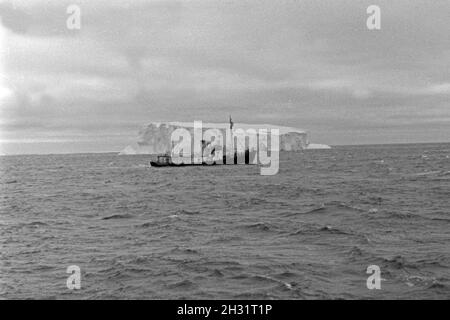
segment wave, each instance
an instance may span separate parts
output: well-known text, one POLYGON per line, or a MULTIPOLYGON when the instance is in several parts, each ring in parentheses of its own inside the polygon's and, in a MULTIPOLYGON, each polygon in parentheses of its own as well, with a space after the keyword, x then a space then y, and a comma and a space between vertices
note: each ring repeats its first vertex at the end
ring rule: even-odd
POLYGON ((442 278, 438 279, 432 276, 418 275, 407 275, 401 279, 410 287, 425 287, 428 291, 428 289, 443 290, 447 291, 449 287, 446 283, 443 283, 448 281, 448 279, 444 279, 442 278))
POLYGON ((224 276, 224 273, 218 269, 213 269, 210 273, 210 275, 216 277, 220 277, 220 278, 224 276))
POLYGON ((177 247, 170 250, 170 253, 187 254, 199 254, 201 253, 197 250, 188 248, 181 248, 177 247))
POLYGON ((357 212, 366 212, 366 210, 358 207, 353 206, 340 202, 331 202, 327 203, 323 203, 316 207, 307 211, 291 213, 284 215, 286 216, 305 215, 312 214, 335 213, 350 212, 348 213, 357 212))
POLYGON ((136 225, 136 228, 148 228, 155 225, 156 224, 152 221, 148 221, 150 222, 141 223, 143 224, 136 225))
POLYGON ((256 274, 252 276, 252 278, 257 280, 260 279, 267 280, 280 284, 286 288, 290 290, 294 290, 293 289, 294 284, 280 280, 270 276, 256 274))
POLYGON ((25 223, 20 223, 20 224, 16 226, 18 227, 35 227, 48 226, 48 224, 40 221, 35 221, 31 222, 25 223))
POLYGON ((235 235, 227 235, 223 236, 220 236, 216 238, 212 239, 207 242, 208 245, 213 244, 221 244, 234 241, 242 241, 242 237, 235 235))
POLYGON ((103 217, 102 220, 121 219, 126 219, 134 217, 130 214, 114 214, 114 215, 103 217))
POLYGON ((296 235, 300 235, 317 234, 315 235, 323 234, 344 235, 356 235, 328 225, 327 225, 325 226, 318 226, 320 227, 314 226, 308 226, 304 229, 300 229, 295 232, 288 234, 292 236, 296 235))
POLYGON ((184 290, 188 290, 195 289, 197 286, 197 284, 192 281, 186 279, 172 284, 170 284, 166 286, 170 289, 184 290))
POLYGON ((441 291, 441 290, 446 292, 448 293, 450 289, 450 286, 444 283, 436 281, 435 281, 426 288, 428 289, 433 289, 441 291))
POLYGON ((242 300, 266 300, 273 299, 273 298, 272 294, 265 292, 253 292, 249 291, 251 292, 244 292, 236 294, 233 297, 233 299, 242 300))
POLYGON ((436 171, 428 171, 419 173, 411 174, 411 176, 422 176, 435 175, 440 174, 443 172, 439 170, 436 171))
POLYGON ((448 268, 448 265, 443 261, 444 257, 443 256, 437 257, 431 260, 426 258, 418 260, 413 261, 408 259, 401 255, 399 255, 389 258, 381 258, 381 266, 388 267, 394 269, 421 269, 426 267, 429 268, 448 268))
POLYGON ((432 179, 443 180, 447 181, 447 177, 450 175, 450 171, 442 170, 435 170, 433 171, 428 171, 409 174, 403 176, 404 179, 416 180, 421 178, 428 179, 432 179))
POLYGON ((260 231, 266 232, 271 231, 275 228, 274 227, 267 223, 261 222, 257 222, 259 223, 250 224, 241 226, 245 229, 251 230, 260 231))
POLYGON ((322 206, 306 211, 307 212, 302 212, 299 214, 311 214, 319 212, 322 212, 326 210, 327 208, 325 204, 320 205, 322 206))
POLYGON ((194 215, 201 214, 201 212, 199 211, 191 211, 183 209, 176 211, 176 215, 182 214, 189 215, 194 215))

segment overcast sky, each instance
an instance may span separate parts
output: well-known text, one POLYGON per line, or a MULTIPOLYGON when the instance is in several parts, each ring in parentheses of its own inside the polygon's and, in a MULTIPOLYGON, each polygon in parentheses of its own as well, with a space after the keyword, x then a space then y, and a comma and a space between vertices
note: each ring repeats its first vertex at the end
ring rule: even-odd
POLYGON ((450 0, 379 0, 243 1, 164 1, 70 0, 40 1, 0 1, 0 136, 2 153, 27 153, 119 151, 135 140, 140 126, 153 121, 193 121, 226 122, 231 113, 235 122, 266 123, 297 127, 309 131, 311 142, 331 144, 349 144, 450 141, 450 0), (367 8, 371 3, 381 7, 381 30, 371 31, 366 28, 367 8), (81 7, 81 30, 68 30, 66 9, 72 3, 81 7))

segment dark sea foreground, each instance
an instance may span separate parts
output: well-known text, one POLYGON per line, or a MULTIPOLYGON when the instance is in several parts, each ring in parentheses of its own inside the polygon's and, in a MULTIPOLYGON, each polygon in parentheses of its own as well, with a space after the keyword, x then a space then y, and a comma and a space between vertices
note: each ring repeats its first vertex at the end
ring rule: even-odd
POLYGON ((281 153, 279 175, 261 177, 258 166, 231 166, 164 168, 150 168, 147 156, 119 156, 115 154, 96 154, 9 156, 0 157, 1 180, 0 227, 0 298, 116 299, 125 298, 300 299, 450 299, 450 144, 337 147, 331 150, 314 150, 298 153, 281 153), (369 290, 366 286, 368 265, 379 265, 383 279, 380 290, 369 290), (71 265, 79 265, 82 274, 80 290, 68 290, 66 268, 71 265))

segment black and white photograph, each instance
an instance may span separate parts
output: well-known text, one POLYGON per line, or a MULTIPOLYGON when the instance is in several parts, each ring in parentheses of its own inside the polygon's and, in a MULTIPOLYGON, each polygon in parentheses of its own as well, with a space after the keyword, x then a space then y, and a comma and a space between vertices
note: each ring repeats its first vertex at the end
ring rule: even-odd
POLYGON ((267 318, 277 312, 277 300, 303 300, 450 300, 450 0, 0 0, 0 300, 171 300, 177 306, 166 313, 179 319, 235 317, 239 319, 267 318), (217 307, 207 301, 235 301, 217 307))

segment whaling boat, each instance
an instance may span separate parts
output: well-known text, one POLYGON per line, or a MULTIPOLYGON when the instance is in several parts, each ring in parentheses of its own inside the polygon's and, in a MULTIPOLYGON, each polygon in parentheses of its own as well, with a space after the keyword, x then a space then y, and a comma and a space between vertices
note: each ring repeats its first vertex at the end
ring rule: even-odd
MULTIPOLYGON (((231 164, 238 164, 238 157, 236 152, 234 158, 232 162, 227 162, 227 159, 225 155, 223 157, 222 162, 210 161, 206 162, 205 160, 200 163, 196 163, 193 161, 177 163, 173 162, 171 156, 166 154, 162 155, 158 155, 156 161, 150 161, 150 166, 155 167, 175 167, 198 166, 222 165, 231 164)), ((245 164, 250 164, 250 154, 248 148, 245 152, 245 164)))
POLYGON ((158 155, 156 161, 150 161, 150 165, 153 167, 176 167, 195 166, 216 165, 216 163, 214 162, 209 164, 205 162, 199 163, 192 163, 194 162, 188 163, 174 163, 169 155, 158 155))

